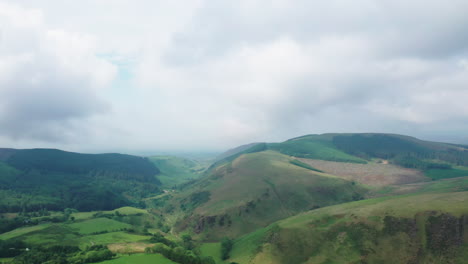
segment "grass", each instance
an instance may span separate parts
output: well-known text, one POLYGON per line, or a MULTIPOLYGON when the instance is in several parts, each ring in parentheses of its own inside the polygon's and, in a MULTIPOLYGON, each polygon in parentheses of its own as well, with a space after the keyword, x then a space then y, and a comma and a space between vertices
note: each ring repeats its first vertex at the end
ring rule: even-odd
POLYGON ((289 140, 282 143, 276 143, 268 144, 268 149, 275 150, 280 152, 286 155, 304 158, 315 159, 320 159, 324 160, 345 162, 362 163, 366 163, 366 161, 357 157, 348 154, 336 148, 331 141, 324 140, 318 137, 307 137, 294 140, 289 140))
POLYGON ((296 159, 292 160, 291 159, 290 163, 297 166, 308 169, 313 171, 320 172, 324 172, 321 170, 317 169, 313 167, 308 164, 296 159))
POLYGON ((216 263, 222 263, 223 261, 221 258, 221 243, 204 243, 199 247, 202 256, 210 256, 214 259, 216 263))
MULTIPOLYGON (((283 218, 288 217, 300 212, 329 205, 361 199, 367 190, 361 186, 334 176, 322 173, 298 166, 290 163, 291 158, 278 152, 269 150, 255 153, 243 154, 230 163, 213 170, 211 176, 205 178, 181 195, 180 204, 186 205, 194 193, 209 192, 209 200, 199 204, 194 211, 194 215, 218 217, 214 224, 205 225, 204 234, 209 236, 205 239, 216 239, 222 236, 229 236, 234 237, 249 232, 283 218)), ((192 212, 191 207, 184 212, 192 212)))
POLYGON ((123 232, 112 232, 110 233, 101 234, 95 235, 91 235, 83 237, 79 240, 80 246, 93 245, 105 245, 115 243, 126 243, 137 242, 146 240, 150 238, 149 236, 145 236, 123 232))
POLYGON ((175 264, 177 263, 170 260, 159 254, 133 254, 135 255, 126 256, 122 256, 116 259, 106 261, 102 262, 98 262, 101 264, 175 264))
POLYGON ((102 232, 106 232, 119 231, 123 229, 130 228, 131 225, 106 218, 97 218, 75 223, 67 225, 72 228, 77 230, 81 234, 85 235, 102 232))
MULTIPOLYGON (((360 250, 367 250, 366 257, 369 263, 403 263, 408 257, 417 255, 419 244, 424 247, 427 239, 426 231, 427 219, 420 213, 437 212, 449 213, 456 217, 468 214, 466 203, 468 199, 468 192, 457 192, 455 193, 429 193, 380 198, 360 201, 327 207, 300 214, 277 222, 265 228, 259 229, 236 240, 232 252, 232 258, 228 261, 257 264, 270 263, 325 263, 356 263, 360 261, 362 254, 360 250), (393 235, 386 235, 382 233, 383 219, 388 215, 399 218, 416 219, 417 231, 417 237, 421 244, 411 242, 407 234, 403 232, 398 232, 393 235)), ((432 258, 431 252, 425 252, 427 259, 432 258)))
POLYGON ((108 211, 99 211, 83 212, 73 213, 71 216, 78 220, 90 219, 93 218, 96 213, 101 212, 104 214, 114 214, 118 211, 121 215, 126 215, 149 214, 146 210, 138 208, 126 206, 127 207, 123 207, 108 211))
POLYGON ((11 263, 11 261, 14 259, 12 258, 0 258, 0 264, 4 264, 11 263))
POLYGON ((5 240, 17 237, 33 232, 37 231, 42 230, 51 226, 51 224, 43 224, 41 225, 32 226, 26 227, 18 228, 12 231, 4 233, 0 235, 0 240, 5 240))

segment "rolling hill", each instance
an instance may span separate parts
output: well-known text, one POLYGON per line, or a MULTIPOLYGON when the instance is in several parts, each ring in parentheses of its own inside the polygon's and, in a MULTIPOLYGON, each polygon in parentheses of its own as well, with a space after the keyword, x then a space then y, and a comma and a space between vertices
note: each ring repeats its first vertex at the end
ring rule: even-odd
POLYGON ((277 222, 263 229, 259 229, 236 240, 229 261, 248 264, 277 263, 293 264, 298 263, 412 263, 465 263, 468 256, 468 207, 466 203, 468 196, 468 178, 463 178, 464 188, 454 192, 451 188, 459 185, 461 181, 448 182, 442 187, 433 182, 429 184, 434 186, 416 194, 373 199, 337 205, 306 212, 277 222))
POLYGON ((19 150, 4 149, 0 151, 2 158, 0 165, 0 208, 2 212, 36 211, 40 209, 57 210, 62 210, 66 208, 73 208, 83 211, 112 209, 126 205, 137 204, 143 197, 160 193, 160 181, 155 177, 160 170, 145 158, 135 156, 119 154, 81 154, 52 149, 41 149, 19 150))
POLYGON ((198 181, 179 196, 174 207, 189 216, 178 224, 180 230, 189 228, 196 233, 203 233, 208 238, 219 238, 226 235, 235 236, 248 232, 277 220, 294 215, 303 211, 330 205, 362 199, 368 190, 359 184, 295 164, 294 159, 274 151, 265 151, 256 153, 244 154, 229 163, 213 169, 209 176, 198 181))
POLYGON ((416 191, 411 184, 420 184, 439 179, 468 176, 468 168, 463 166, 468 160, 465 155, 468 151, 466 146, 424 141, 405 136, 389 134, 324 134, 322 135, 309 135, 291 139, 281 143, 256 143, 242 146, 224 153, 209 169, 206 176, 188 186, 164 204, 166 212, 180 216, 175 230, 192 232, 207 240, 219 239, 223 236, 236 237, 276 221, 302 212, 336 204, 340 204, 372 197, 389 196, 416 191))

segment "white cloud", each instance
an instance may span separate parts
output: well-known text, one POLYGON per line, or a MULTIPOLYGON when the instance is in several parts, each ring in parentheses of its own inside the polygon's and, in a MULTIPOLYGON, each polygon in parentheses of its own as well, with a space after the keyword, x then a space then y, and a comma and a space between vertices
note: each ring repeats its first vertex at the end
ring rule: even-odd
POLYGON ((15 5, 0 3, 0 30, 1 34, 0 45, 0 121, 2 135, 15 139, 27 139, 68 141, 67 134, 76 129, 72 124, 75 119, 85 118, 106 109, 106 102, 99 98, 100 89, 106 86, 114 79, 117 67, 95 56, 96 47, 92 37, 87 35, 48 28, 44 21, 42 11, 34 9, 26 9, 15 5))
MULTIPOLYGON (((358 131, 413 133, 427 137, 443 134, 454 135, 468 127, 460 124, 468 118, 468 109, 465 99, 468 95, 466 58, 468 54, 468 37, 464 32, 468 25, 468 2, 462 0, 398 1, 393 0, 323 1, 244 0, 231 2, 209 0, 191 1, 158 1, 102 0, 68 1, 20 0, 21 7, 5 3, 0 10, 2 37, 14 36, 0 46, 0 82, 15 84, 21 91, 2 92, 3 98, 13 98, 0 111, 6 112, 23 105, 29 105, 19 120, 29 121, 39 128, 40 136, 17 133, 23 125, 13 131, 19 137, 48 139, 43 135, 64 133, 76 141, 63 146, 82 150, 84 142, 96 149, 128 150, 225 148, 252 141, 280 140, 306 133, 358 131), (48 97, 46 108, 39 103, 19 99, 31 94, 38 98, 48 97), (42 109, 50 110, 40 118, 27 118, 42 109), (107 103, 112 109, 98 116, 92 114, 101 113, 107 103)), ((9 124, 18 126, 18 122, 10 119, 9 124)))

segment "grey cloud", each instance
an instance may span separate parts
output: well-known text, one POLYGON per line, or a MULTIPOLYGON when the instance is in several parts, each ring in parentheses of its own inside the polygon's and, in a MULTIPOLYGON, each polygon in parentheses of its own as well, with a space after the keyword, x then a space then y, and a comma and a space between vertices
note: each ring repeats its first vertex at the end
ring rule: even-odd
POLYGON ((89 46, 86 39, 81 36, 48 29, 43 23, 42 19, 39 14, 32 23, 26 22, 21 22, 22 16, 30 16, 30 11, 17 6, 9 5, 2 5, 3 10, 0 14, 2 37, 0 41, 0 136, 16 140, 29 140, 59 142, 66 141, 87 129, 74 124, 75 120, 85 119, 94 115, 107 111, 109 106, 98 94, 97 88, 112 75, 113 67, 92 58, 93 54, 88 52, 89 46))

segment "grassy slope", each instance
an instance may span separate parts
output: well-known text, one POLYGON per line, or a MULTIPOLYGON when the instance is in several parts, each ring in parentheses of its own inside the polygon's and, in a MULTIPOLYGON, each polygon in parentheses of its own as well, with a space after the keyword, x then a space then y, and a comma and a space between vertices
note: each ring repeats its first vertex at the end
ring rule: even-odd
POLYGON ((336 148, 333 144, 328 138, 322 136, 316 135, 318 136, 311 136, 298 139, 289 140, 281 143, 274 143, 268 144, 268 149, 276 150, 286 155, 312 159, 318 159, 336 161, 347 162, 362 163, 366 163, 366 161, 362 159, 348 154, 336 148))
POLYGON ((182 223, 182 228, 190 226, 197 232, 204 231, 208 237, 233 236, 248 232, 282 218, 288 217, 305 210, 359 199, 365 191, 365 189, 348 181, 339 178, 300 167, 290 163, 291 158, 273 151, 267 151, 242 155, 230 163, 220 167, 213 171, 211 176, 204 179, 182 196, 180 204, 186 207, 188 212, 194 207, 194 216, 182 223), (207 194, 208 199, 197 204, 196 198, 202 194, 207 194))
MULTIPOLYGON (((361 201, 332 206, 304 213, 278 222, 266 228, 260 229, 237 240, 233 249, 231 261, 242 263, 359 263, 363 255, 369 263, 404 263, 418 255, 419 247, 423 250, 417 263, 442 263, 446 260, 464 257, 463 253, 452 251, 455 257, 445 254, 437 254, 427 248, 427 231, 429 211, 437 211, 451 214, 455 217, 468 214, 468 207, 466 203, 468 192, 445 193, 440 191, 450 191, 460 183, 459 179, 445 184, 423 189, 417 194, 402 196, 381 198, 361 201), (388 215, 399 218, 411 219, 409 226, 414 227, 411 223, 415 222, 417 232, 411 235, 401 230, 394 233, 385 233, 384 217, 388 215)), ((394 229, 405 228, 405 225, 393 224, 394 229)), ((468 242, 465 235, 465 248, 468 242)))

